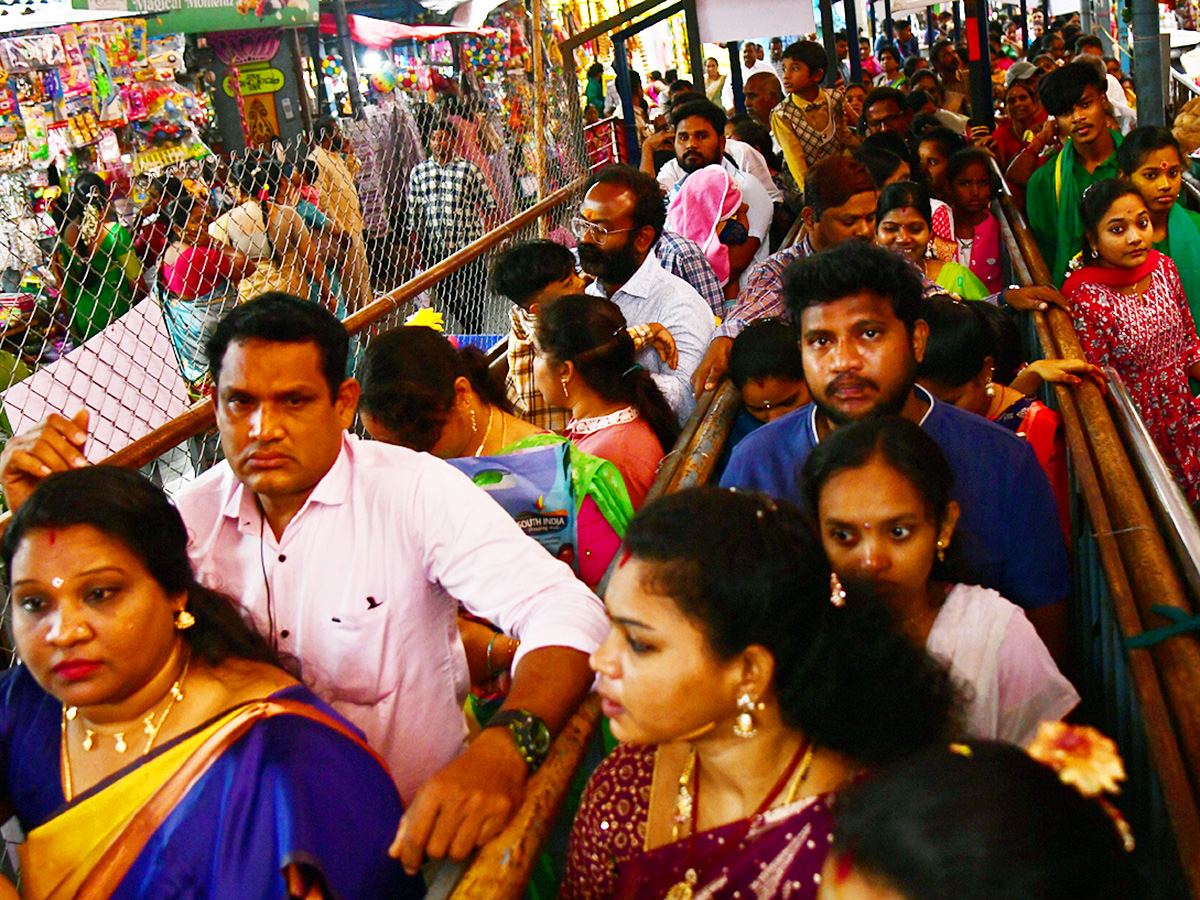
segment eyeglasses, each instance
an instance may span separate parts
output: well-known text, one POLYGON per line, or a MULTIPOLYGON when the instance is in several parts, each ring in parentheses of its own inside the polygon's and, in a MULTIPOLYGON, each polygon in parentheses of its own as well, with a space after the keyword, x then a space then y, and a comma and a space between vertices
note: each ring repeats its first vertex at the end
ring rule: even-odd
POLYGON ((569 223, 570 232, 578 239, 584 239, 590 236, 599 243, 605 243, 611 235, 633 231, 635 227, 619 229, 610 229, 592 222, 579 216, 574 216, 569 223))
POLYGON ((904 118, 904 113, 894 113, 886 116, 880 119, 866 122, 866 128, 868 132, 876 132, 882 130, 895 123, 902 121, 904 118))

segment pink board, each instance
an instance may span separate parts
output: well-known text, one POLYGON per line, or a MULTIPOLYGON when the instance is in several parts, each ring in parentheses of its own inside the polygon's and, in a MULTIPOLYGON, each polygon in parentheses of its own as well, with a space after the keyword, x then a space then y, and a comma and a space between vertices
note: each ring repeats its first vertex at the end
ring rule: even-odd
POLYGON ((90 410, 90 437, 84 453, 93 464, 125 447, 188 409, 188 397, 158 304, 147 298, 83 345, 0 394, 14 435, 28 429, 53 411, 71 418, 81 407, 90 410))

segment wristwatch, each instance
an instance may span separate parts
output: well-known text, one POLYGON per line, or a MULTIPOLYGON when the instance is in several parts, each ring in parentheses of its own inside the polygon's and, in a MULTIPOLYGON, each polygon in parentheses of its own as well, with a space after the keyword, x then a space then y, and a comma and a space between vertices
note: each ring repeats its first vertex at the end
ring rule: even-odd
POLYGON ((529 774, 534 774, 545 760, 549 752, 551 740, 549 729, 541 718, 526 710, 500 710, 488 723, 486 728, 502 727, 507 728, 513 738, 519 752, 529 767, 529 774))

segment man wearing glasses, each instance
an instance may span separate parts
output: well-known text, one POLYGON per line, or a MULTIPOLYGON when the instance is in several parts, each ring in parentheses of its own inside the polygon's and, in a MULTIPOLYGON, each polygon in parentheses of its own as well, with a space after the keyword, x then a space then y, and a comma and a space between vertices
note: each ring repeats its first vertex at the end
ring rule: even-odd
POLYGON ((690 284, 664 270, 652 251, 665 225, 666 212, 657 181, 651 176, 628 165, 613 165, 601 170, 585 197, 578 214, 570 224, 579 241, 578 252, 581 269, 597 278, 587 289, 588 294, 609 298, 622 310, 628 326, 659 322, 673 335, 678 353, 678 366, 672 370, 650 346, 640 351, 636 361, 650 372, 682 423, 695 405, 689 380, 705 351, 715 324, 713 314, 706 302, 690 284))
POLYGON ((913 111, 908 107, 906 95, 900 91, 893 88, 881 87, 871 91, 864 101, 863 110, 866 131, 868 135, 886 132, 893 132, 899 135, 910 149, 911 156, 913 111))

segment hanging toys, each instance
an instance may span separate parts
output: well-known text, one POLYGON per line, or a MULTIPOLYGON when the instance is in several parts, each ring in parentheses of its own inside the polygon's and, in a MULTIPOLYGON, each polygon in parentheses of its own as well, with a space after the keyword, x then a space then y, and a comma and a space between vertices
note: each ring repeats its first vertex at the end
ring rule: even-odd
POLYGON ((388 63, 383 66, 371 75, 369 81, 372 88, 380 93, 387 93, 391 91, 396 87, 397 81, 397 73, 395 67, 388 63))

